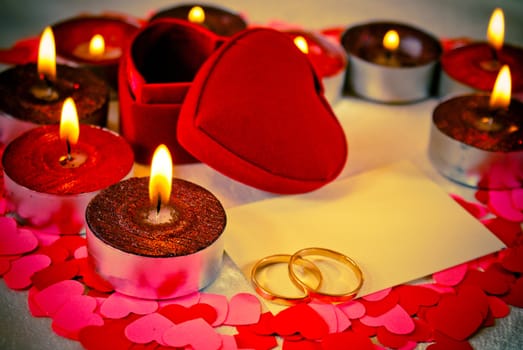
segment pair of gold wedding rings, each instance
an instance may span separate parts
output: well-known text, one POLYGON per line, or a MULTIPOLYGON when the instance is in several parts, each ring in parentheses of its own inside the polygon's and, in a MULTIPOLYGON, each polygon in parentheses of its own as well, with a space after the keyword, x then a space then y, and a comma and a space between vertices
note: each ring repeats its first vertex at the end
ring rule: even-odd
POLYGON ((357 263, 349 257, 336 251, 324 248, 311 247, 302 249, 291 255, 287 254, 279 254, 268 256, 258 261, 253 267, 251 271, 251 280, 257 292, 264 298, 273 302, 286 305, 315 300, 325 302, 336 303, 348 301, 354 298, 362 287, 364 280, 363 272, 357 263), (287 264, 288 275, 290 280, 298 290, 298 295, 286 295, 276 292, 259 278, 260 273, 277 264, 287 264), (335 284, 342 284, 341 291, 329 291, 325 290, 323 272, 315 261, 318 257, 324 260, 328 260, 334 263, 339 263, 343 268, 348 269, 352 272, 356 279, 356 283, 345 283, 345 280, 338 278, 335 284))

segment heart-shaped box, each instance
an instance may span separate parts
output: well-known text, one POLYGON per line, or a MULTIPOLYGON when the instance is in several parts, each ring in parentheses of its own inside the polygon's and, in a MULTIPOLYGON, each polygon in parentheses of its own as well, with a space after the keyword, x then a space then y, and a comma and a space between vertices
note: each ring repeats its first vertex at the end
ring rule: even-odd
POLYGON ((170 149, 176 163, 186 163, 198 159, 233 179, 262 190, 281 194, 306 192, 319 188, 337 177, 345 165, 348 149, 345 134, 337 118, 324 96, 322 84, 309 60, 299 50, 288 36, 273 29, 261 28, 246 29, 230 38, 221 37, 198 25, 175 19, 165 19, 151 22, 137 33, 122 60, 119 77, 120 89, 121 133, 133 146, 137 161, 147 163, 158 143, 165 143, 170 149))

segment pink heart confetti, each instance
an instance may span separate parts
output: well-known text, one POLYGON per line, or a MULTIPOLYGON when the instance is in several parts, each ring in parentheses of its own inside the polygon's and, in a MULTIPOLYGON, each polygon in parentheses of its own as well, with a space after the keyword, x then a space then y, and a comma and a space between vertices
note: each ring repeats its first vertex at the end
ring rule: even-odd
POLYGON ((515 208, 521 211, 523 211, 523 189, 521 188, 516 188, 518 189, 513 189, 511 192, 511 196, 514 207, 515 208))
POLYGON ((367 301, 378 301, 383 299, 388 296, 392 289, 393 288, 387 288, 385 289, 384 289, 362 297, 362 299, 366 300, 367 301))
POLYGON ((34 234, 30 230, 18 228, 14 219, 9 217, 0 217, 0 255, 16 255, 29 252, 35 249, 38 245, 38 241, 34 234))
POLYGON ((0 276, 2 276, 9 271, 11 265, 11 261, 19 258, 19 256, 0 256, 0 276))
POLYGON ((78 332, 83 328, 89 326, 100 326, 104 324, 103 318, 95 312, 97 305, 97 301, 92 297, 84 295, 77 295, 71 297, 53 316, 53 330, 59 334, 74 339, 78 339, 78 332))
POLYGON ((158 302, 153 300, 148 300, 135 298, 121 294, 122 293, 115 292, 106 299, 101 306, 100 313, 107 318, 117 319, 126 317, 131 313, 142 315, 148 314, 157 311, 158 307, 158 302))
POLYGON ((240 325, 253 324, 258 322, 260 318, 261 312, 261 304, 257 297, 251 294, 247 293, 239 293, 234 295, 229 302, 229 311, 226 319, 224 322, 225 325, 240 325))
POLYGON ((28 291, 28 307, 30 312, 32 316, 37 317, 48 317, 47 313, 42 310, 38 304, 34 301, 35 295, 37 295, 40 291, 33 286, 28 291))
POLYGON ((70 260, 66 261, 53 264, 39 271, 35 272, 31 278, 33 285, 37 288, 41 290, 47 287, 60 281, 73 279, 78 273, 79 269, 78 265, 76 260, 70 260))
POLYGON ((201 293, 197 292, 182 297, 170 299, 160 300, 159 302, 159 306, 161 307, 173 304, 181 305, 182 306, 189 307, 198 303, 201 297, 201 293))
POLYGON ((31 284, 31 278, 34 273, 47 267, 51 264, 51 260, 48 256, 40 254, 34 254, 21 257, 17 260, 11 262, 11 268, 4 276, 4 280, 7 286, 12 289, 17 290, 28 288, 31 284))
POLYGON ((340 309, 336 307, 334 309, 336 315, 337 321, 337 328, 336 332, 342 332, 348 329, 351 325, 351 321, 347 315, 340 309))
POLYGON ((220 335, 215 332, 214 328, 201 318, 196 318, 176 325, 166 330, 163 335, 163 340, 166 345, 177 347, 186 347, 188 346, 193 349, 210 350, 219 350, 222 344, 222 339, 220 335))
POLYGON ((349 301, 349 302, 338 304, 337 307, 338 308, 342 311, 351 319, 358 319, 365 315, 366 310, 364 305, 358 301, 349 301))
POLYGON ((328 304, 313 302, 309 302, 309 306, 319 314, 323 319, 328 326, 329 333, 334 333, 338 330, 338 325, 336 311, 336 307, 332 304, 328 304))
POLYGON ((164 316, 158 313, 154 312, 138 319, 131 323, 126 327, 124 332, 128 339, 135 343, 142 344, 146 344, 150 342, 155 341, 163 345, 167 345, 163 341, 163 333, 175 325, 174 323, 164 316))
POLYGON ((400 305, 397 305, 382 315, 377 317, 365 316, 360 319, 363 324, 374 327, 384 326, 389 332, 396 334, 407 334, 412 332, 415 328, 414 322, 410 316, 400 305))
POLYGON ((510 221, 517 222, 523 222, 523 212, 517 208, 515 206, 512 199, 511 191, 489 191, 489 200, 488 204, 492 211, 497 215, 510 221))
POLYGON ((42 312, 43 311, 46 315, 53 316, 71 297, 83 295, 85 288, 83 284, 74 280, 64 280, 48 287, 35 294, 33 298, 34 302, 42 312))
POLYGON ((222 339, 221 340, 222 344, 221 345, 220 350, 238 350, 238 347, 235 339, 233 335, 220 334, 220 335, 222 339))
POLYGON ((215 327, 222 325, 225 321, 227 317, 229 310, 229 304, 227 298, 223 295, 207 293, 202 293, 200 296, 200 303, 211 305, 216 311, 217 315, 216 320, 211 325, 215 327))
POLYGON ((455 286, 461 282, 465 276, 468 269, 468 264, 464 263, 438 272, 433 274, 433 279, 438 283, 445 286, 455 286))
POLYGON ((75 259, 87 258, 88 257, 88 253, 87 248, 86 246, 80 246, 82 247, 78 247, 74 252, 73 255, 75 259))

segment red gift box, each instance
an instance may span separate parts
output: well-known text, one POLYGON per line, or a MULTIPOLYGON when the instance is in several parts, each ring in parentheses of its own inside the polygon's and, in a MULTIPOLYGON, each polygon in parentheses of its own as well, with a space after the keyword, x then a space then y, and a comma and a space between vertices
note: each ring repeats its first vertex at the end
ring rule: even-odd
POLYGON ((309 60, 299 50, 288 36, 275 30, 264 28, 247 29, 229 38, 221 37, 198 25, 175 19, 165 19, 152 22, 138 32, 123 57, 119 72, 121 124, 121 133, 133 146, 138 162, 148 163, 158 143, 165 143, 170 149, 176 163, 185 163, 198 159, 233 179, 263 190, 278 193, 301 193, 316 189, 335 179, 344 167, 347 157, 347 144, 345 134, 330 106, 324 97, 322 84, 309 60))

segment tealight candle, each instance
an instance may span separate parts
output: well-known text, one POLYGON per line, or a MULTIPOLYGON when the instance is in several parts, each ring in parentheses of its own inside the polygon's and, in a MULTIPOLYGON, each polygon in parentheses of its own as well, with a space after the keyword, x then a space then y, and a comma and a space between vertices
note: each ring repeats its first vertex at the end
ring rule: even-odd
POLYGON ((187 20, 204 26, 216 34, 223 36, 231 36, 247 28, 247 24, 243 18, 238 14, 230 11, 224 8, 208 5, 193 5, 185 4, 183 5, 177 6, 161 10, 153 15, 150 20, 154 20, 160 18, 175 18, 187 20))
POLYGON ((56 54, 63 60, 70 64, 85 67, 110 83, 113 88, 116 89, 118 63, 123 50, 128 44, 134 34, 139 29, 139 24, 129 19, 116 16, 102 15, 104 16, 87 15, 72 18, 53 24, 52 28, 56 38, 56 54))
POLYGON ((487 42, 477 42, 452 49, 444 53, 441 58, 442 75, 439 90, 441 96, 474 92, 488 92, 492 90, 500 68, 505 64, 509 66, 512 76, 512 96, 517 97, 523 97, 523 49, 512 46, 504 43, 504 16, 501 9, 496 9, 492 14, 487 30, 487 42))
POLYGON ((64 104, 61 124, 41 126, 28 131, 9 143, 4 152, 2 160, 6 193, 10 203, 19 218, 36 226, 48 227, 52 231, 63 234, 79 233, 85 225, 84 212, 88 202, 98 191, 127 177, 131 174, 134 162, 132 150, 123 138, 112 132, 97 126, 83 124, 79 125, 73 100, 69 97, 64 104))
POLYGON ((347 72, 347 88, 357 95, 380 102, 395 103, 408 103, 429 97, 432 93, 438 62, 442 49, 438 40, 431 35, 414 27, 403 24, 390 22, 374 22, 350 27, 342 36, 341 42, 348 54, 349 60, 347 72))
POLYGON ((330 103, 336 102, 341 96, 344 79, 344 73, 347 62, 346 54, 342 47, 337 43, 318 33, 299 30, 288 30, 286 32, 293 40, 296 45, 310 60, 317 74, 322 80, 325 96, 330 103))
POLYGON ((223 242, 221 235, 225 227, 226 221, 225 211, 216 197, 205 189, 193 183, 172 177, 172 162, 168 149, 163 144, 156 149, 153 157, 150 177, 132 178, 113 185, 99 193, 88 205, 86 211, 88 253, 96 269, 117 291, 132 296, 149 299, 164 299, 178 297, 198 291, 212 282, 220 271, 223 253, 223 242))
POLYGON ((434 165, 442 174, 459 183, 474 187, 489 189, 501 189, 522 188, 523 181, 523 103, 510 98, 510 71, 507 65, 503 67, 498 75, 492 94, 460 95, 447 100, 438 105, 434 111, 429 148, 429 155, 434 165))
POLYGON ((107 84, 89 71, 64 65, 56 65, 54 37, 51 30, 47 28, 42 35, 37 66, 33 64, 19 65, 0 73, 0 142, 6 143, 28 130, 43 124, 59 124, 62 105, 66 97, 71 97, 76 101, 80 122, 86 124, 105 125, 107 118, 108 99, 109 91, 107 84))

